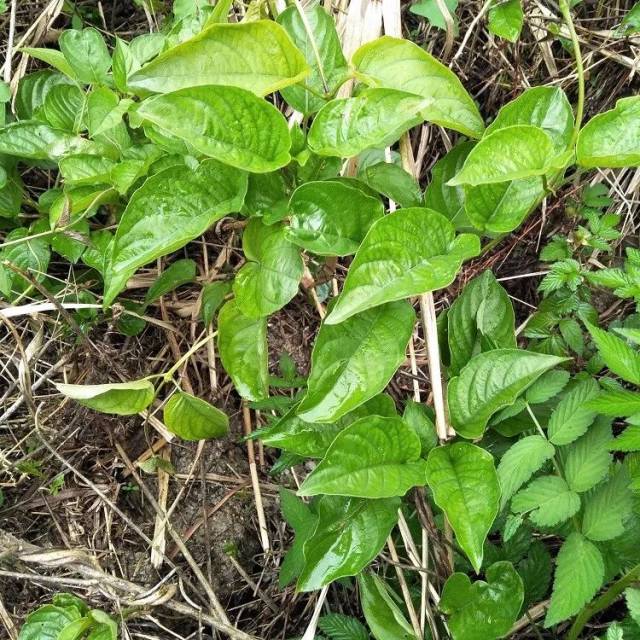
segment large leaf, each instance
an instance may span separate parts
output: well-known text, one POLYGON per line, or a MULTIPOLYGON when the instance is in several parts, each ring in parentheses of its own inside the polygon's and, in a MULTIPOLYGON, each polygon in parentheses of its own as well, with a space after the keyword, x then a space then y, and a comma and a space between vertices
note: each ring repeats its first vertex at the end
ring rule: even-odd
POLYGON ((227 434, 229 421, 227 415, 207 402, 190 394, 178 391, 169 400, 164 407, 164 423, 170 431, 185 440, 197 440, 221 437, 227 434))
POLYGON ((233 288, 238 306, 243 313, 250 317, 260 317, 270 315, 284 306, 296 295, 304 267, 298 248, 287 240, 285 228, 279 224, 267 226, 259 218, 253 218, 243 232, 243 247, 247 263, 240 269, 235 278, 233 288))
POLYGON ((239 87, 263 96, 303 80, 310 72, 302 53, 294 45, 284 29, 273 21, 260 20, 235 24, 215 24, 189 40, 163 53, 128 78, 128 86, 133 89, 162 93, 166 93, 189 87, 208 85, 222 85, 239 87))
POLYGON ((510 562, 502 561, 492 564, 486 571, 486 581, 479 580, 472 583, 465 573, 455 573, 449 577, 444 587, 439 605, 440 610, 449 616, 447 624, 454 640, 492 640, 505 636, 517 618, 524 599, 524 589, 522 580, 510 562))
POLYGON ((308 140, 309 147, 317 154, 327 156, 352 157, 367 149, 385 147, 397 141, 404 132, 423 121, 420 112, 427 101, 415 95, 391 89, 369 89, 352 98, 334 99, 321 108, 314 120, 309 131, 308 140))
POLYGON ((424 119, 455 130, 474 138, 482 136, 484 125, 476 105, 454 73, 417 45, 407 40, 385 36, 366 44, 356 51, 352 60, 358 74, 362 79, 377 86, 386 87, 419 95, 428 100, 428 104, 421 110, 424 119))
POLYGON ((231 378, 237 391, 243 398, 255 401, 263 399, 268 396, 268 354, 266 337, 267 331, 266 318, 253 319, 243 315, 234 299, 223 305, 218 315, 218 349, 223 367, 231 378))
POLYGON ((104 304, 109 305, 138 267, 178 249, 203 233, 216 221, 229 213, 240 209, 247 187, 246 174, 213 160, 204 161, 194 172, 186 166, 169 168, 151 177, 131 197, 118 226, 106 271, 106 282, 104 304))
POLYGON ((598 418, 589 431, 576 441, 568 448, 564 462, 564 476, 569 486, 573 491, 582 492, 589 490, 603 479, 607 474, 611 460, 611 456, 608 450, 608 445, 612 438, 611 427, 611 421, 603 418, 598 418))
POLYGON ((85 84, 99 84, 107 82, 107 73, 111 66, 111 59, 105 42, 100 32, 93 28, 86 28, 82 30, 71 29, 63 31, 59 39, 60 49, 78 79, 85 84))
POLYGON ((571 490, 563 478, 555 476, 544 476, 536 478, 524 489, 519 492, 512 498, 511 505, 512 511, 517 514, 528 513, 532 522, 541 527, 553 526, 565 521, 577 513, 580 508, 580 497, 571 490))
POLYGON ((150 123, 159 128, 166 134, 182 139, 202 154, 247 171, 263 173, 275 170, 289 163, 291 140, 286 121, 283 116, 274 106, 245 89, 225 86, 199 86, 152 97, 142 102, 136 111, 136 116, 146 123, 150 123))
POLYGON ((450 375, 457 375, 466 363, 477 353, 497 348, 516 348, 515 329, 515 318, 512 304, 505 290, 497 281, 492 271, 488 270, 467 284, 462 293, 451 306, 447 315, 448 331, 447 335, 450 355, 450 375))
POLYGON ((463 261, 478 254, 480 247, 477 236, 469 234, 456 235, 453 225, 443 216, 432 210, 421 208, 407 208, 385 217, 374 224, 366 236, 351 265, 341 294, 326 320, 326 324, 337 324, 362 311, 390 301, 402 299, 446 287, 453 281, 463 261))
POLYGON ((324 323, 317 336, 312 355, 311 373, 309 377, 307 394, 303 399, 298 411, 301 418, 311 422, 332 422, 382 391, 405 358, 406 347, 412 333, 415 320, 415 314, 410 304, 404 301, 400 301, 380 306, 362 313, 337 326, 324 323))
POLYGON ((499 410, 514 403, 518 396, 545 372, 562 363, 565 359, 554 356, 514 349, 499 349, 477 355, 462 369, 459 376, 451 380, 448 386, 448 404, 452 423, 457 432, 465 438, 475 438, 481 436, 490 417, 499 410))
POLYGON ((565 445, 572 442, 585 433, 595 418, 596 413, 587 406, 588 402, 598 395, 600 390, 596 381, 590 378, 575 385, 561 400, 553 412, 548 423, 548 436, 550 441, 557 445, 565 445))
POLYGON ((301 572, 297 586, 300 591, 313 591, 340 578, 359 574, 375 557, 379 553, 397 520, 397 511, 400 506, 400 499, 394 498, 371 500, 334 496, 323 496, 317 504, 318 522, 315 530, 304 545, 305 564, 301 572))
POLYGON ((640 353, 634 350, 624 341, 616 336, 590 324, 586 324, 588 329, 606 366, 610 369, 611 372, 636 385, 640 385, 640 353))
POLYGON ((384 208, 380 200, 347 183, 334 180, 328 181, 307 182, 296 189, 291 198, 289 205, 291 220, 288 236, 291 241, 314 253, 321 255, 340 256, 355 253, 372 224, 383 216, 384 208))
POLYGON ((316 94, 333 94, 348 72, 347 63, 343 55, 334 19, 320 4, 313 4, 304 8, 304 18, 300 15, 299 5, 289 7, 279 14, 277 20, 285 29, 297 47, 302 51, 311 70, 310 74, 301 84, 285 88, 281 92, 285 100, 295 109, 305 114, 315 113, 327 102, 316 94), (314 93, 305 88, 310 88, 314 93))
POLYGON ((550 627, 574 615, 588 602, 592 599, 599 589, 603 582, 605 569, 602 555, 596 546, 579 533, 573 531, 567 538, 559 552, 556 563, 556 570, 551 601, 545 620, 545 627, 550 627))
POLYGON ((491 454, 475 445, 463 442, 451 444, 434 448, 429 454, 427 464, 427 481, 433 492, 435 502, 445 513, 454 531, 458 543, 465 552, 474 568, 478 573, 482 564, 484 541, 498 512, 500 496, 500 485, 491 454))
POLYGON ((411 487, 425 484, 425 461, 420 459, 421 449, 420 440, 414 430, 402 419, 372 416, 360 419, 339 433, 330 446, 323 460, 306 479, 298 491, 298 495, 309 496, 321 494, 350 496, 368 498, 384 498, 404 495, 411 487))
POLYGON ((75 400, 83 405, 103 413, 122 415, 133 415, 145 409, 153 401, 155 393, 153 385, 147 378, 124 383, 114 383, 95 385, 80 385, 56 383, 57 390, 64 395, 75 400))
POLYGON ((577 146, 577 163, 585 168, 604 167, 612 168, 623 167, 634 167, 640 165, 640 96, 634 96, 621 99, 617 102, 615 109, 597 115, 584 126, 579 135, 577 146))

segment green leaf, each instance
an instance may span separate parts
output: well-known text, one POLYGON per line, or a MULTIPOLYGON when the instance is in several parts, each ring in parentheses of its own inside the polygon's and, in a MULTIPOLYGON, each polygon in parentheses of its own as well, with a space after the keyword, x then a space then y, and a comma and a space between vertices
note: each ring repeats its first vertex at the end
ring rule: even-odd
POLYGON ((580 508, 580 498, 575 492, 571 491, 565 480, 558 476, 543 476, 535 479, 524 489, 513 496, 511 503, 511 510, 516 514, 528 513, 532 522, 541 527, 553 526, 565 521, 577 513, 580 508))
POLYGON ((101 34, 95 28, 86 28, 82 30, 71 29, 63 31, 59 39, 59 47, 78 79, 85 84, 99 84, 108 82, 108 72, 111 66, 111 59, 105 42, 101 34))
POLYGON ((231 283, 228 281, 216 281, 203 286, 201 298, 201 312, 203 323, 206 327, 210 326, 217 311, 223 303, 225 298, 231 291, 231 283))
POLYGON ((297 412, 303 420, 311 422, 332 422, 354 409, 383 390, 405 358, 406 347, 412 333, 415 320, 415 314, 409 302, 401 301, 380 306, 359 314, 339 325, 322 324, 313 349, 311 371, 308 382, 308 390, 297 412))
POLYGON ((606 419, 598 418, 589 431, 573 443, 568 449, 564 461, 564 476, 569 486, 573 491, 582 492, 589 490, 601 481, 607 474, 612 457, 607 449, 612 438, 611 427, 611 421, 606 419))
POLYGON ((488 18, 488 27, 490 32, 495 35, 511 42, 516 42, 520 35, 524 21, 524 13, 522 7, 521 0, 497 0, 489 11, 488 18))
POLYGON ((533 435, 523 438, 510 447, 500 460, 497 471, 502 493, 501 500, 501 507, 505 506, 509 500, 530 477, 555 455, 555 447, 540 435, 533 435))
POLYGON ((624 593, 625 593, 625 598, 630 615, 633 620, 640 626, 640 588, 627 588, 624 593))
POLYGON ((78 80, 78 76, 65 57, 62 51, 48 48, 39 48, 26 47, 19 49, 20 52, 26 54, 51 66, 61 72, 66 76, 74 80, 78 80))
POLYGON ((530 546, 526 558, 519 562, 517 566, 517 570, 523 581, 525 590, 524 606, 527 607, 544 599, 548 592, 552 577, 552 561, 551 556, 544 543, 536 539, 530 546))
POLYGON ((243 315, 234 299, 223 305, 218 315, 218 349, 223 367, 231 378, 237 392, 245 399, 255 401, 265 399, 268 395, 268 372, 267 323, 266 318, 253 319, 243 315))
POLYGON ((372 224, 383 216, 384 210, 381 202, 348 183, 333 180, 329 181, 307 182, 296 189, 291 198, 288 209, 291 219, 288 236, 291 241, 318 255, 342 256, 355 253, 372 224))
POLYGON ((318 621, 318 626, 322 632, 326 634, 331 640, 369 640, 369 635, 367 630, 361 622, 355 618, 342 614, 332 613, 321 616, 318 621))
POLYGON ((407 40, 384 36, 364 45, 354 53, 352 61, 358 75, 366 82, 379 86, 415 94, 427 99, 429 103, 421 110, 424 119, 445 127, 453 129, 473 138, 481 137, 484 129, 484 125, 476 104, 453 72, 417 45, 407 40))
POLYGON ((288 104, 305 115, 317 112, 327 101, 315 95, 334 94, 343 79, 347 76, 348 68, 341 47, 333 17, 319 4, 313 4, 304 8, 304 19, 301 15, 298 6, 290 6, 277 16, 277 21, 285 30, 303 54, 312 71, 303 83, 285 88, 280 92, 288 104), (307 91, 306 86, 315 92, 307 91))
POLYGON ((388 418, 372 416, 360 419, 339 433, 333 441, 322 461, 305 480, 299 490, 297 495, 306 496, 322 494, 372 498, 384 498, 404 495, 411 487, 425 484, 425 461, 420 459, 421 449, 420 441, 414 430, 400 418, 388 418))
POLYGON ((544 624, 548 628, 574 615, 595 596, 602 584, 605 570, 603 558, 598 548, 579 533, 573 531, 567 538, 560 550, 556 562, 556 570, 551 600, 544 624))
POLYGON ((195 279, 197 271, 197 265, 192 259, 180 259, 168 266, 158 277, 149 288, 145 296, 145 304, 148 304, 173 291, 180 286, 191 282, 195 279))
POLYGON ((66 185, 81 186, 86 186, 109 183, 112 169, 116 166, 114 162, 106 158, 99 156, 83 154, 79 154, 66 157, 60 160, 59 165, 60 172, 64 178, 66 185))
POLYGON ((185 440, 201 440, 221 437, 227 434, 229 422, 227 415, 207 402, 187 393, 176 391, 171 397, 164 407, 164 423, 170 431, 185 440))
POLYGON ((415 179, 401 167, 393 163, 381 162, 368 166, 360 177, 373 189, 382 194, 402 207, 412 207, 421 206, 423 198, 420 187, 415 179))
POLYGON ((423 121, 420 111, 428 102, 424 99, 412 94, 391 89, 375 88, 361 92, 357 97, 332 100, 319 110, 313 121, 307 139, 310 149, 317 154, 324 156, 352 157, 369 148, 381 148, 392 144, 397 141, 404 132, 423 121))
POLYGON ((623 379, 636 385, 640 385, 640 354, 627 345, 626 342, 616 336, 590 324, 585 323, 596 345, 601 356, 609 370, 623 379))
POLYGON ((609 446, 611 451, 629 452, 636 451, 640 451, 640 426, 636 425, 631 425, 623 433, 612 441, 609 446))
POLYGON ((436 430, 432 416, 430 415, 426 406, 422 403, 411 400, 406 403, 403 415, 403 420, 415 431, 419 438, 421 443, 421 456, 426 457, 431 449, 438 445, 438 440, 436 430))
POLYGON ((541 376, 537 381, 530 386, 525 395, 526 402, 530 404, 541 404, 546 402, 560 393, 568 383, 570 378, 570 372, 560 369, 549 371, 541 376))
POLYGON ((186 166, 168 168, 149 178, 132 196, 121 218, 113 243, 111 254, 106 269, 104 304, 109 305, 138 267, 180 248, 203 233, 215 222, 227 214, 240 209, 247 186, 246 174, 213 160, 204 161, 194 172, 186 166))
POLYGON ((486 571, 486 581, 478 580, 472 583, 465 573, 455 573, 448 578, 443 590, 439 606, 440 610, 449 616, 447 624, 454 640, 493 640, 503 636, 508 632, 517 618, 524 599, 524 589, 522 580, 510 562, 503 561, 492 564, 486 571))
POLYGON ((500 486, 492 455, 486 451, 466 442, 458 442, 435 448, 429 454, 427 464, 427 481, 433 492, 435 502, 445 513, 455 533, 457 542, 467 555, 477 573, 482 564, 484 542, 498 511, 500 496, 500 486))
POLYGON ((586 124, 581 131, 577 143, 577 161, 580 166, 587 168, 599 167, 604 168, 633 167, 640 165, 640 96, 634 96, 618 100, 615 109, 597 115, 586 124))
POLYGON ((385 217, 375 223, 368 232, 351 265, 340 296, 324 322, 328 324, 340 323, 358 313, 389 301, 398 300, 446 287, 453 282, 463 261, 478 254, 480 247, 477 236, 469 234, 456 235, 453 225, 442 215, 428 209, 418 208, 407 208, 385 217))
POLYGON ((44 605, 29 614, 26 619, 20 631, 19 640, 58 640, 59 636, 66 626, 81 618, 80 611, 75 607, 61 607, 53 605, 44 605))
POLYGON ((279 224, 267 226, 258 217, 250 220, 243 233, 243 248, 247 262, 236 275, 233 286, 238 308, 248 317, 257 318, 270 315, 284 306, 296 295, 305 268, 297 247, 287 240, 285 227, 279 224))
POLYGON ((561 364, 565 359, 554 356, 514 349, 499 349, 477 355, 462 369, 459 376, 451 380, 448 386, 448 403, 451 421, 457 433, 466 438, 476 438, 482 435, 489 419, 497 411, 513 404, 518 397, 522 393, 545 372, 561 364))
POLYGON ((333 496, 322 496, 317 503, 318 523, 316 529, 304 545, 305 564, 299 577, 297 587, 299 591, 314 591, 337 579, 359 574, 379 553, 397 520, 397 511, 400 506, 400 499, 394 498, 371 500, 333 496))
POLYGON ((589 378, 573 386, 571 390, 567 392, 554 410, 548 423, 548 438, 553 444, 560 445, 569 444, 585 433, 597 414, 585 405, 601 391, 595 380, 589 378))
POLYGON ((188 142, 194 149, 207 156, 244 170, 261 173, 269 172, 284 166, 290 162, 291 139, 285 118, 273 105, 244 89, 225 86, 199 86, 152 97, 139 104, 135 114, 145 123, 151 123, 167 134, 188 142))
POLYGON ((360 594, 360 602, 365 619, 373 635, 376 640, 417 640, 412 628, 397 604, 398 596, 390 591, 386 583, 379 577, 371 573, 363 573, 358 576, 358 583, 360 594))
POLYGON ((80 130, 81 120, 84 114, 85 99, 85 95, 79 87, 72 85, 60 84, 51 88, 44 100, 42 112, 46 120, 54 129, 58 129, 75 133, 80 130))
POLYGON ((148 379, 142 379, 129 382, 94 385, 79 385, 58 383, 54 384, 59 392, 83 405, 100 412, 118 415, 133 415, 143 410, 150 405, 154 398, 155 392, 153 384, 148 379))
POLYGON ((286 32, 281 26, 269 19, 235 24, 215 24, 192 38, 161 54, 151 62, 129 77, 128 84, 131 89, 163 93, 168 93, 185 88, 206 85, 221 85, 238 87, 263 96, 303 80, 310 72, 302 53, 297 49, 286 32))
POLYGON ((475 278, 466 285, 461 294, 452 305, 447 315, 448 330, 447 335, 451 360, 449 370, 451 375, 457 375, 466 363, 477 353, 497 348, 516 348, 515 329, 515 318, 512 304, 505 290, 497 281, 491 271, 487 270, 481 275, 475 278))
POLYGON ((12 292, 21 292, 30 287, 30 283, 21 276, 2 264, 2 262, 7 261, 22 270, 32 275, 37 281, 41 281, 47 272, 50 259, 50 251, 49 246, 45 238, 35 238, 27 240, 33 233, 26 227, 19 227, 6 235, 5 239, 6 243, 18 240, 24 241, 0 250, 0 293, 9 298, 12 292))
MULTIPOLYGON (((410 6, 410 11, 415 14, 426 18, 432 26, 446 31, 447 27, 445 19, 436 1, 437 0, 422 0, 410 6)), ((454 34, 458 35, 458 27, 455 12, 459 4, 459 0, 443 0, 453 18, 455 27, 454 34)))
POLYGON ((582 522, 582 533, 590 540, 599 542, 613 539, 624 533, 626 520, 631 516, 633 508, 633 497, 629 487, 630 480, 627 468, 619 464, 612 472, 608 480, 598 486, 585 497, 585 504, 582 522))
POLYGON ((621 23, 614 33, 618 37, 626 37, 640 33, 640 3, 636 2, 625 15, 621 23))

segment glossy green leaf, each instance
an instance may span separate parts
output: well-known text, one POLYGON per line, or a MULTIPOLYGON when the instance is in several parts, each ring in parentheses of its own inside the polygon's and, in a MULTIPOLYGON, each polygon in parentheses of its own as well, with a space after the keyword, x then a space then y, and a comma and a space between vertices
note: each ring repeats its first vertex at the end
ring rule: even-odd
POLYGON ((511 42, 516 42, 520 35, 524 21, 524 13, 522 7, 522 0, 495 0, 488 14, 488 27, 490 32, 495 35, 511 42))
POLYGON ((57 640, 66 626, 81 618, 81 612, 75 607, 63 607, 50 604, 38 608, 27 616, 25 622, 20 631, 19 640, 57 640))
POLYGON ((195 279, 197 271, 197 265, 192 259, 181 259, 171 264, 163 271, 149 288, 145 296, 145 303, 148 304, 171 292, 181 285, 191 282, 195 279))
POLYGON ((185 440, 198 440, 216 438, 226 435, 228 431, 229 421, 226 414, 209 403, 188 393, 178 391, 173 394, 164 407, 163 419, 164 423, 170 431, 185 440))
POLYGON ((421 443, 421 456, 426 457, 429 451, 438 445, 438 440, 434 420, 430 411, 425 404, 411 400, 406 403, 403 415, 403 420, 415 431, 419 438, 421 443))
POLYGON ((218 349, 223 367, 230 376, 239 395, 248 400, 256 401, 263 399, 268 396, 268 370, 267 327, 266 318, 253 319, 243 315, 234 299, 223 305, 218 315, 218 349))
POLYGON ((567 450, 563 465, 565 478, 570 488, 577 493, 587 491, 600 482, 607 474, 612 458, 607 447, 612 438, 611 421, 599 417, 586 433, 572 444, 567 450))
POLYGON ((366 167, 361 177, 371 188, 387 197, 402 207, 414 207, 422 205, 423 197, 419 185, 415 179, 401 167, 393 163, 381 162, 366 167))
POLYGON ((494 413, 514 403, 518 396, 545 372, 561 364, 565 359, 554 356, 513 349, 499 349, 477 355, 462 369, 459 376, 451 380, 448 386, 448 403, 451 421, 457 433, 466 438, 476 438, 482 435, 489 419, 494 413))
POLYGON ((601 356, 609 370, 623 379, 636 385, 640 385, 640 354, 629 346, 622 339, 595 326, 587 323, 587 327, 596 345, 601 356))
POLYGON ((163 93, 173 92, 180 89, 205 85, 221 85, 238 87, 262 96, 299 82, 306 78, 310 71, 302 53, 297 49, 286 32, 281 26, 269 20, 232 24, 215 24, 192 38, 168 50, 130 76, 128 84, 132 89, 163 93))
POLYGON ((551 442, 557 445, 565 445, 572 442, 585 433, 595 418, 596 413, 585 405, 598 394, 600 390, 596 381, 590 378, 575 385, 562 399, 554 410, 548 423, 548 437, 551 442))
POLYGON ((4 248, 0 251, 0 293, 10 299, 12 292, 22 292, 31 287, 31 283, 1 263, 7 261, 22 270, 28 273, 38 281, 42 281, 46 274, 50 259, 50 251, 49 246, 45 238, 26 239, 35 234, 25 227, 20 227, 8 233, 5 238, 6 243, 18 240, 25 240, 4 248))
POLYGON ((43 104, 42 112, 46 120, 54 129, 58 129, 75 133, 81 129, 81 121, 84 113, 85 95, 77 86, 64 84, 60 84, 51 88, 46 97, 43 104))
POLYGON ((92 90, 87 99, 86 122, 89 133, 92 138, 110 147, 113 158, 119 158, 131 144, 131 139, 127 128, 122 120, 123 110, 123 103, 126 107, 129 102, 121 101, 118 95, 108 87, 98 86, 92 90))
POLYGON ((308 144, 311 150, 320 155, 327 156, 352 157, 367 149, 385 147, 397 141, 404 132, 423 121, 419 111, 427 104, 426 100, 415 95, 391 89, 376 88, 363 91, 357 97, 334 99, 321 108, 314 119, 308 134, 308 144))
POLYGON ((546 402, 560 393, 568 383, 570 378, 570 372, 561 369, 556 370, 552 370, 544 374, 534 383, 530 386, 525 395, 526 402, 530 404, 541 404, 546 402))
POLYGON ((151 123, 168 135, 177 137, 187 142, 200 153, 244 170, 263 173, 275 170, 288 164, 290 160, 289 152, 291 141, 286 121, 282 115, 274 106, 245 89, 225 86, 199 86, 152 97, 142 102, 136 111, 136 116, 146 123, 151 123))
POLYGON ((455 573, 448 578, 443 590, 439 606, 440 610, 449 616, 447 623, 454 640, 494 640, 507 634, 518 616, 524 597, 524 589, 522 580, 510 562, 503 561, 492 564, 486 571, 486 581, 478 580, 472 583, 465 573, 455 573))
POLYGON ((56 383, 56 387, 59 392, 83 405, 103 413, 122 415, 133 415, 143 410, 150 405, 154 398, 155 393, 153 384, 148 380, 142 379, 124 383, 114 383, 95 385, 81 385, 56 383))
POLYGON ((206 327, 210 326, 217 311, 223 303, 225 298, 231 291, 231 282, 227 281, 217 281, 204 285, 201 297, 201 313, 203 322, 206 327))
POLYGON ((587 168, 602 167, 600 168, 634 167, 640 165, 640 96, 634 96, 618 100, 615 109, 597 115, 584 126, 580 133, 577 144, 577 161, 580 166, 587 168))
POLYGON ((299 407, 298 414, 304 420, 311 422, 332 422, 354 409, 383 390, 405 358, 405 351, 414 327, 415 314, 410 304, 404 301, 382 305, 358 315, 339 325, 322 324, 313 349, 311 371, 308 382, 308 390, 299 407))
POLYGON ((22 47, 19 51, 45 63, 56 69, 69 78, 74 80, 78 80, 77 75, 61 51, 49 48, 22 47))
POLYGON ((240 209, 247 185, 246 174, 213 160, 205 161, 194 171, 184 166, 169 168, 151 177, 132 196, 122 216, 115 236, 106 274, 104 304, 109 305, 138 267, 178 249, 200 235, 217 220, 229 213, 240 209))
POLYGON ((484 125, 476 105, 454 73, 419 46, 407 40, 384 36, 366 44, 356 51, 352 59, 352 63, 361 78, 374 85, 416 94, 428 100, 428 104, 422 108, 422 114, 425 119, 441 126, 453 129, 473 138, 478 138, 482 136, 484 125))
POLYGON ((425 461, 420 459, 421 449, 420 440, 414 430, 400 418, 387 418, 372 416, 357 421, 339 433, 333 441, 323 459, 303 483, 298 492, 302 496, 310 496, 319 494, 338 495, 368 498, 384 498, 404 495, 411 487, 425 484, 425 461))
POLYGON ((298 580, 297 588, 301 591, 313 591, 340 578, 359 574, 375 557, 379 553, 397 520, 397 511, 400 506, 400 500, 396 498, 373 500, 335 496, 323 496, 317 503, 318 523, 316 529, 304 545, 305 564, 298 580))
POLYGON ((244 204, 244 208, 249 215, 256 216, 262 216, 268 224, 282 220, 288 215, 288 187, 281 172, 277 171, 263 174, 250 174, 247 194, 244 204))
POLYGON ((435 502, 445 513, 455 534, 457 542, 467 555, 477 573, 482 565, 484 541, 498 512, 500 497, 500 486, 493 459, 490 453, 474 445, 464 442, 459 442, 435 448, 429 453, 427 464, 427 481, 433 492, 435 502))
MULTIPOLYGON (((17 90, 14 103, 15 112, 19 120, 29 120, 35 117, 43 105, 46 97, 53 87, 61 84, 68 85, 72 85, 74 81, 67 77, 50 69, 43 69, 27 74, 20 79, 17 90)), ((54 51, 51 48, 46 51, 54 51)))
MULTIPOLYGON (((447 31, 447 23, 438 3, 437 0, 419 0, 409 8, 412 13, 422 16, 427 19, 432 26, 447 31)), ((458 21, 456 17, 456 10, 460 0, 444 0, 444 4, 449 11, 453 19, 453 23, 454 27, 453 31, 454 35, 458 36, 458 21)))
POLYGON ((116 165, 110 159, 95 155, 81 154, 66 157, 60 160, 59 165, 59 169, 67 185, 85 186, 110 183, 111 172, 116 165))
POLYGON ((382 203, 377 199, 366 194, 361 190, 347 183, 339 181, 317 181, 304 184, 297 188, 293 194, 289 203, 290 221, 288 236, 291 241, 318 255, 342 256, 355 253, 372 224, 383 216, 384 210, 382 203))
POLYGON ((326 324, 337 324, 358 313, 384 303, 409 297, 446 287, 454 280, 463 261, 478 254, 480 247, 477 236, 469 234, 456 235, 453 225, 442 215, 428 209, 418 208, 407 208, 385 217, 374 224, 366 236, 351 265, 340 296, 325 320, 326 324))
POLYGON ((515 329, 515 318, 512 304, 505 290, 497 281, 491 271, 487 270, 482 275, 475 278, 466 285, 462 293, 451 306, 447 315, 448 330, 447 334, 450 356, 450 375, 457 375, 466 363, 477 353, 498 348, 516 348, 515 329))
POLYGON ((283 307, 296 295, 304 269, 303 261, 296 246, 287 240, 285 228, 278 224, 267 226, 259 218, 253 218, 243 232, 243 248, 247 262, 236 275, 233 286, 237 304, 242 313, 250 317, 257 318, 269 315, 283 307))
POLYGON ((59 39, 60 49, 78 79, 82 82, 88 84, 99 84, 107 82, 107 74, 111 66, 111 59, 105 42, 101 34, 95 28, 86 28, 82 30, 71 29, 63 31, 59 39))

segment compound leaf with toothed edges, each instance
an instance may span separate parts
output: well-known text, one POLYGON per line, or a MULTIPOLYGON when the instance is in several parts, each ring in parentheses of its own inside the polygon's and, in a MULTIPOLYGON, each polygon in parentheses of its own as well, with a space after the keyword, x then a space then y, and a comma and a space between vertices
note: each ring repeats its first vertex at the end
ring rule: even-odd
POLYGON ((56 387, 59 392, 83 405, 103 413, 122 415, 133 415, 143 410, 151 404, 155 396, 154 385, 148 380, 143 379, 122 383, 112 383, 96 385, 83 385, 56 383, 56 387))
POLYGON ((567 448, 563 466, 565 479, 572 490, 578 492, 586 492, 601 481, 607 474, 612 458, 608 448, 610 442, 612 438, 611 420, 603 417, 598 417, 595 422, 584 435, 574 442, 567 448))
POLYGON ((228 431, 229 421, 226 414, 209 403, 188 393, 177 391, 168 401, 164 407, 163 419, 165 424, 170 431, 185 440, 198 440, 216 438, 226 435, 228 431))
POLYGON ((331 640, 369 640, 369 634, 365 626, 356 618, 342 614, 336 613, 329 613, 321 616, 318 621, 318 626, 322 632, 326 634, 331 640))
POLYGON ((560 445, 569 444, 585 433, 595 418, 596 412, 590 409, 587 403, 599 394, 600 390, 598 383, 592 377, 578 383, 565 394, 554 410, 548 422, 548 438, 553 444, 560 445))
POLYGON ((619 376, 626 381, 640 386, 640 354, 631 348, 628 344, 618 337, 593 325, 586 323, 587 328, 591 335, 605 364, 611 372, 619 376))
POLYGON ((581 504, 580 498, 567 484, 562 477, 549 475, 536 478, 526 487, 513 496, 511 503, 511 509, 514 513, 521 514, 528 513, 532 522, 541 527, 554 526, 567 520, 578 512, 581 504))

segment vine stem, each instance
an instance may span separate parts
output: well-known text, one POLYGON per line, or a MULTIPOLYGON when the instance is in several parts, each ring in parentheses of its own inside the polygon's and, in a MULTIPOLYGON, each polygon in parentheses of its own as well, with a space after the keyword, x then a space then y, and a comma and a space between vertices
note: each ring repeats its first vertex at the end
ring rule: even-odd
POLYGON ((568 0, 560 0, 559 4, 561 12, 569 30, 570 36, 572 43, 578 79, 578 101, 576 109, 576 121, 571 144, 575 145, 582 123, 584 115, 585 95, 585 79, 584 66, 579 38, 576 32, 571 13, 568 0))

